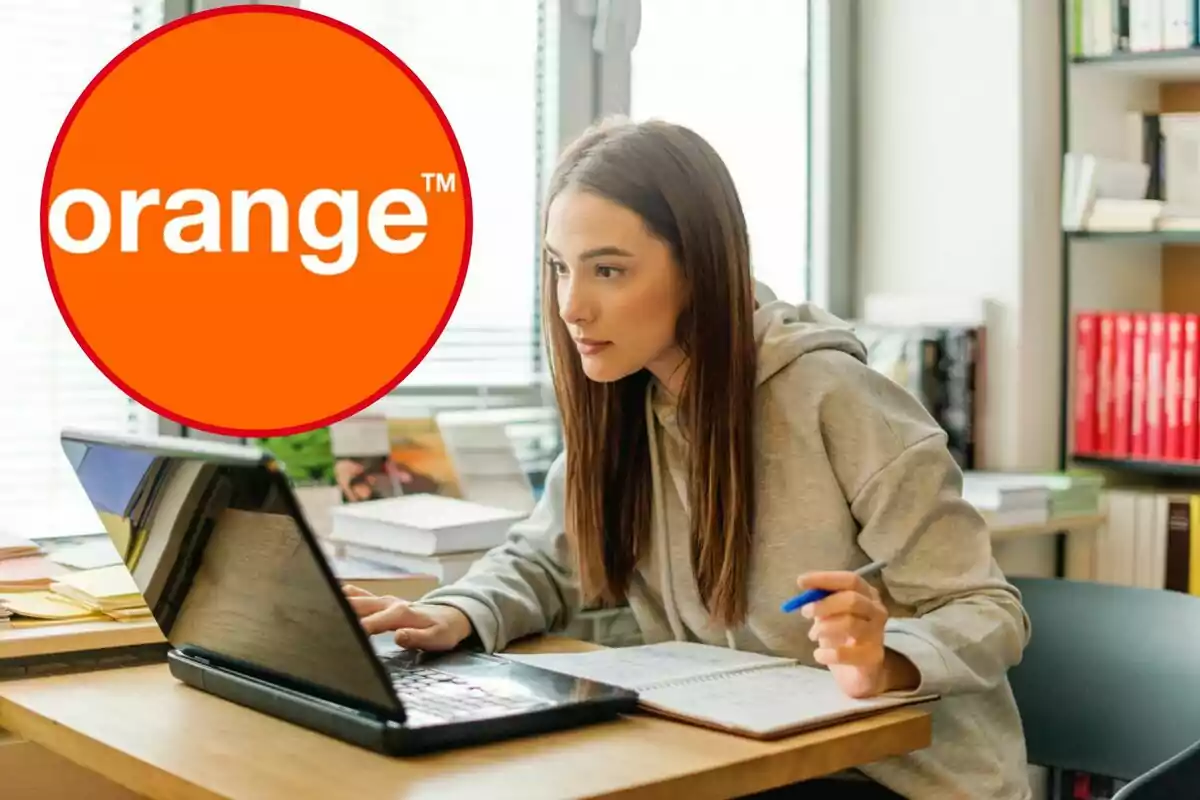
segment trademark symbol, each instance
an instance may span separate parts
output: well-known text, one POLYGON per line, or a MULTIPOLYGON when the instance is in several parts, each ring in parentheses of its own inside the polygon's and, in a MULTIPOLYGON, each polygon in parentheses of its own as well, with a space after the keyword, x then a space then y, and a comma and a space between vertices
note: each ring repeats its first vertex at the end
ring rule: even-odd
POLYGON ((425 192, 448 193, 452 193, 456 191, 456 173, 427 172, 420 174, 425 181, 425 192))

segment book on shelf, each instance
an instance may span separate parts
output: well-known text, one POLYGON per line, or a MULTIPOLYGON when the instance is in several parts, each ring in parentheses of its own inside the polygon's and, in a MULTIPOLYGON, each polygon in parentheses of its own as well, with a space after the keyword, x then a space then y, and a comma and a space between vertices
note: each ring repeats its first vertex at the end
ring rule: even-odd
POLYGON ((1200 391, 1200 315, 1179 313, 1087 310, 1074 315, 1074 372, 1072 408, 1073 454, 1094 457, 1192 463, 1200 459, 1200 391))
POLYGON ((1069 54, 1074 57, 1106 57, 1124 53, 1142 53, 1185 50, 1198 46, 1196 0, 1063 0, 1066 14, 1065 22, 1069 54))
POLYGON ((1075 151, 1064 153, 1062 184, 1062 228, 1068 231, 1116 232, 1200 232, 1200 161, 1194 155, 1200 147, 1200 114, 1189 112, 1150 112, 1132 109, 1127 115, 1124 158, 1111 158, 1075 151))
POLYGON ((971 469, 982 462, 982 426, 985 369, 984 362, 984 326, 968 324, 938 324, 922 325, 863 321, 853 322, 855 333, 866 349, 868 365, 905 388, 918 399, 947 435, 950 452, 961 469, 971 469))
POLYGON ((769 656, 692 642, 667 642, 568 654, 504 655, 508 659, 636 691, 642 709, 670 718, 755 739, 773 739, 902 706, 937 700, 936 694, 889 693, 866 699, 851 698, 839 688, 829 670, 807 666, 794 659, 769 656))
POLYGON ((1106 521, 1091 534, 1070 536, 1067 541, 1065 576, 1072 579, 1179 592, 1200 597, 1200 494, 1146 486, 1131 485, 1106 488, 1103 494, 1106 521))
POLYGON ((443 415, 392 414, 372 408, 312 432, 256 440, 283 463, 305 515, 314 531, 323 538, 332 535, 334 513, 339 507, 404 496, 434 495, 465 500, 528 513, 534 506, 534 491, 503 425, 463 417, 461 412, 443 421, 443 415))
POLYGON ((1094 154, 1071 151, 1063 155, 1061 203, 1061 223, 1064 230, 1087 230, 1103 228, 1105 222, 1122 230, 1140 229, 1151 230, 1161 211, 1161 202, 1147 198, 1150 174, 1150 166, 1138 160, 1125 160, 1101 157, 1094 154), (1097 210, 1100 216, 1094 220, 1097 210))

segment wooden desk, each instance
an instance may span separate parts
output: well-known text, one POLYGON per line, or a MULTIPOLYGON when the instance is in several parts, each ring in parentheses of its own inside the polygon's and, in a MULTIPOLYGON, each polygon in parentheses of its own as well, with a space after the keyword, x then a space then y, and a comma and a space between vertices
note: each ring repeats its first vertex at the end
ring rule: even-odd
MULTIPOLYGON (((606 724, 419 757, 388 758, 241 707, 180 684, 162 664, 76 674, 0 682, 0 725, 148 797, 177 799, 250 798, 395 798, 445 800, 480 796, 526 798, 557 797, 660 798, 690 795, 712 798, 743 794, 826 774, 927 746, 932 736, 928 711, 910 707, 774 742, 765 743, 639 714, 606 724)), ((514 648, 528 652, 586 648, 583 643, 545 637, 514 648)))
POLYGON ((53 655, 103 650, 161 643, 165 640, 156 622, 152 620, 140 620, 131 622, 97 621, 14 628, 0 630, 0 660, 24 658, 30 656, 53 655))

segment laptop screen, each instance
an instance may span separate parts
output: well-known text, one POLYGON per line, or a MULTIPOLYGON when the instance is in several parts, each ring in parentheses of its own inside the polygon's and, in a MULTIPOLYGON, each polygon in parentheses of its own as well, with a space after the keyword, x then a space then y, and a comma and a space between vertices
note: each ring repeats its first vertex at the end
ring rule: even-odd
POLYGON ((316 685, 331 694, 393 711, 399 706, 356 620, 322 567, 324 557, 301 525, 298 508, 282 471, 249 448, 224 450, 182 439, 145 441, 64 433, 62 448, 164 634, 174 647, 214 657, 232 666, 316 685))

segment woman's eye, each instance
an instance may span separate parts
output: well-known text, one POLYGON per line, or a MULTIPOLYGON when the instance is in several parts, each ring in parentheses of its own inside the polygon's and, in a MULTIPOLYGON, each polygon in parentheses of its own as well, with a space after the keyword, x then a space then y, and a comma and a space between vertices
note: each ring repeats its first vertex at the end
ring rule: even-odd
POLYGON ((608 266, 598 266, 596 270, 598 275, 603 278, 607 278, 616 277, 620 274, 621 270, 608 266))

